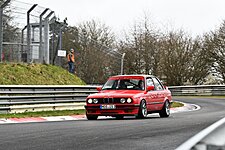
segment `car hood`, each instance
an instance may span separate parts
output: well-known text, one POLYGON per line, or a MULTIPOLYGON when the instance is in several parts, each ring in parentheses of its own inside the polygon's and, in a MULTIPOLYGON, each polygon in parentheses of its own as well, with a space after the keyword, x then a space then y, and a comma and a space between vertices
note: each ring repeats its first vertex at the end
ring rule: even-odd
POLYGON ((144 93, 144 91, 136 90, 103 90, 105 91, 101 91, 98 93, 92 94, 87 97, 90 98, 104 98, 109 97, 109 98, 113 97, 114 98, 119 97, 117 98, 126 97, 130 97, 137 96, 143 93, 144 93))

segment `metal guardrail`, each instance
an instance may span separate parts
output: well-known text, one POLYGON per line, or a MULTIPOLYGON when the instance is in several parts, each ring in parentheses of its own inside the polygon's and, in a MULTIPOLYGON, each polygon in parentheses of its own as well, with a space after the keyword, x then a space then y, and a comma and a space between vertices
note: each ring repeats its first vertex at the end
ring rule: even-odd
POLYGON ((67 109, 65 107, 69 107, 71 107, 71 103, 75 106, 77 106, 76 102, 77 103, 84 103, 87 96, 92 93, 97 93, 96 86, 85 86, 59 85, 61 86, 53 85, 49 86, 41 85, 34 85, 36 86, 28 85, 1 85, 0 88, 0 113, 22 112, 27 111, 35 111, 46 110, 46 106, 50 107, 54 110, 56 107, 60 107, 60 109, 67 109), (64 106, 64 107, 64 108, 61 107, 64 106))
POLYGON ((225 85, 199 85, 195 86, 170 86, 169 88, 174 96, 225 96, 225 85))
POLYGON ((217 122, 203 130, 197 134, 181 145, 175 150, 225 150, 225 117, 217 122))
MULTIPOLYGON (((84 86, 62 85, 50 85, 52 86, 46 85, 0 85, 0 113, 6 113, 26 111, 40 111, 42 107, 43 108, 47 108, 47 104, 52 107, 53 111, 56 107, 65 106, 65 107, 59 109, 67 109, 67 106, 71 108, 71 103, 78 105, 74 103, 84 103, 86 98, 89 94, 97 92, 96 87, 98 86, 84 86), (37 110, 36 107, 40 108, 37 110), (17 110, 20 109, 20 111, 17 110)), ((225 95, 225 85, 203 85, 201 86, 173 86, 168 88, 171 90, 173 96, 177 96, 179 95, 183 96, 190 95, 225 95)))

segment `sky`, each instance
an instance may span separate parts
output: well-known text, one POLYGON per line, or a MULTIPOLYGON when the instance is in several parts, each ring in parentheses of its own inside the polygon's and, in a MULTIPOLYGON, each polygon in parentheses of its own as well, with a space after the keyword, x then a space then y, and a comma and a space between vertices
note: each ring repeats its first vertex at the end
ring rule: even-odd
POLYGON ((211 31, 219 27, 223 20, 225 20, 225 0, 28 0, 17 0, 15 1, 28 3, 33 4, 37 4, 43 7, 49 8, 55 12, 56 16, 61 18, 62 21, 67 16, 69 25, 77 25, 85 21, 89 21, 93 19, 105 24, 111 28, 113 32, 119 35, 120 32, 131 30, 135 22, 140 22, 146 14, 149 17, 150 21, 155 27, 164 31, 182 29, 193 36, 204 34, 203 33, 211 31))

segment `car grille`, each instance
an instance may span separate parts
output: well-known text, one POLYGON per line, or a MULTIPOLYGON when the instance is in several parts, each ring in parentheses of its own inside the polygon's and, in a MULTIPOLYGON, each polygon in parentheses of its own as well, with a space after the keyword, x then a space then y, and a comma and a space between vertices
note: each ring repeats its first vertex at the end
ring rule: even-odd
POLYGON ((98 99, 100 104, 111 104, 120 103, 120 98, 100 98, 102 99, 98 99))

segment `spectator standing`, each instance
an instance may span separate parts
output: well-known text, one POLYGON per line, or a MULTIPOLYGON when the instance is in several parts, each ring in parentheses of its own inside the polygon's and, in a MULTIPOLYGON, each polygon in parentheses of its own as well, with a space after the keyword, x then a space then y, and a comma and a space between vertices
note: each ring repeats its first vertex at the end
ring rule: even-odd
POLYGON ((74 64, 75 60, 74 54, 74 50, 72 47, 67 55, 68 64, 69 68, 69 72, 71 73, 75 73, 75 68, 74 64))

